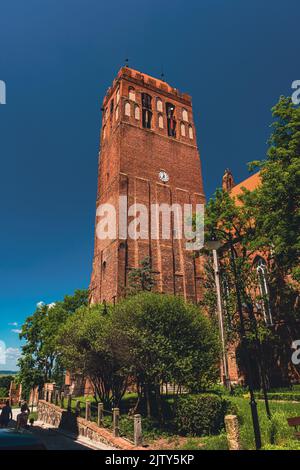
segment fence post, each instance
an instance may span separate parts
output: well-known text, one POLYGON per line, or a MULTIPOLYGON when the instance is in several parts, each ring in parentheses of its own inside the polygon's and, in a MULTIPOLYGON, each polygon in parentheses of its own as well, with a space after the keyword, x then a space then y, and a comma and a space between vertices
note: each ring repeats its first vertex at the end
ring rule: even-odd
POLYGON ((91 405, 90 401, 86 400, 85 418, 88 421, 92 420, 91 419, 91 405))
POLYGON ((141 415, 139 414, 135 414, 134 417, 134 443, 137 447, 138 446, 142 445, 142 422, 141 415))
POLYGON ((236 415, 229 415, 225 416, 225 425, 227 436, 228 446, 229 450, 241 450, 240 436, 238 419, 236 415))
POLYGON ((70 393, 68 396, 67 407, 67 411, 70 412, 71 412, 72 408, 72 396, 70 393))
POLYGON ((62 392, 61 395, 61 401, 60 399, 61 403, 61 408, 64 408, 64 392, 62 392))
POLYGON ((113 433, 114 437, 119 437, 119 422, 120 412, 119 408, 113 408, 113 433))
POLYGON ((99 428, 100 427, 103 425, 103 421, 104 407, 103 403, 98 403, 98 418, 97 422, 99 428))

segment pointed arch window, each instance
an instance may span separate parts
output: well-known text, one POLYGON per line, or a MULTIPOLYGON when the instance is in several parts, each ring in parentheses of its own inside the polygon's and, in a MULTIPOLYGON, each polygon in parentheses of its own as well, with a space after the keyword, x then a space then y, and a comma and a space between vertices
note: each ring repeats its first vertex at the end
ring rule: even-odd
POLYGON ((182 112, 182 117, 183 121, 188 122, 188 113, 186 109, 183 109, 182 112))
POLYGON ((186 135, 186 127, 184 123, 182 121, 181 126, 181 135, 185 137, 186 135))
POLYGON ((125 105, 125 115, 129 117, 130 117, 131 113, 131 107, 129 102, 126 102, 125 105))
POLYGON ((194 138, 193 129, 191 125, 189 127, 189 138, 192 139, 194 138))
POLYGON ((135 105, 134 110, 135 119, 138 120, 140 120, 140 109, 138 105, 135 105))
POLYGON ((115 112, 115 116, 116 122, 118 120, 119 116, 119 107, 117 104, 115 112))
POLYGON ((259 292, 260 290, 261 304, 262 312, 264 316, 265 321, 267 325, 273 325, 273 320, 270 305, 270 301, 268 283, 268 274, 266 262, 263 258, 259 256, 255 259, 254 264, 256 269, 258 282, 259 292))
POLYGON ((159 128, 163 129, 164 127, 163 115, 161 113, 158 118, 158 122, 159 128))
POLYGON ((171 103, 166 103, 166 111, 167 121, 168 131, 168 135, 172 137, 176 137, 176 128, 175 109, 175 105, 174 105, 171 103))
POLYGON ((135 89, 133 87, 129 87, 128 91, 128 93, 129 91, 128 96, 131 101, 135 101, 135 89))
POLYGON ((157 111, 159 112, 163 112, 163 104, 161 99, 159 98, 158 97, 156 103, 157 111))
POLYGON ((118 104, 120 100, 120 88, 117 89, 116 98, 116 103, 118 104))
POLYGON ((149 129, 151 129, 152 114, 152 98, 149 94, 145 93, 142 93, 142 119, 143 127, 149 129))

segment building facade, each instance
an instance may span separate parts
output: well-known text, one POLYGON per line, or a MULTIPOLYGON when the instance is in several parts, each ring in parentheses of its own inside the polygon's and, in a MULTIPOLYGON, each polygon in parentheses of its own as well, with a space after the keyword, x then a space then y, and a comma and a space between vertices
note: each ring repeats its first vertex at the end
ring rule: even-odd
POLYGON ((128 277, 131 269, 138 267, 144 258, 149 258, 155 277, 155 289, 159 292, 181 295, 188 300, 196 302, 201 298, 203 279, 201 275, 201 260, 195 258, 192 251, 185 250, 185 239, 177 239, 174 227, 174 213, 170 217, 171 223, 170 238, 152 237, 152 205, 189 205, 203 204, 205 199, 203 189, 199 152, 198 152, 191 97, 179 91, 161 80, 156 79, 127 67, 122 67, 103 100, 102 113, 102 123, 98 173, 97 210, 93 265, 90 287, 90 303, 112 302, 121 297, 128 287, 128 277), (149 223, 143 237, 135 239, 120 233, 119 226, 121 217, 128 227, 132 219, 130 209, 133 204, 143 204, 149 211, 149 223), (100 219, 99 208, 109 204, 115 208, 117 230, 114 237, 105 239, 99 238, 97 228, 100 219), (126 205, 120 205, 120 197, 124 201, 126 205))

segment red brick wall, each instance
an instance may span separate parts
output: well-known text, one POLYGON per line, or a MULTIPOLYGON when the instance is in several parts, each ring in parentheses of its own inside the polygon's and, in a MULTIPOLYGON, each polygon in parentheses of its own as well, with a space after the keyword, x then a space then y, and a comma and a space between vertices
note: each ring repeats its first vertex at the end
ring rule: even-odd
MULTIPOLYGON (((127 195, 129 206, 134 203, 141 203, 149 207, 154 203, 193 203, 204 203, 203 188, 199 154, 196 143, 196 134, 193 121, 191 101, 190 96, 181 94, 177 90, 158 80, 125 68, 121 70, 103 102, 103 124, 105 131, 101 133, 101 156, 99 164, 97 205, 108 202, 118 206, 119 195, 127 195), (152 96, 152 129, 142 129, 142 115, 141 92, 146 92, 152 96), (165 102, 174 103, 177 126, 177 138, 167 136, 167 124, 165 109, 165 102), (156 101, 158 97, 163 103, 164 129, 158 128, 158 117, 160 113, 156 111, 156 101), (180 130, 183 107, 188 111, 189 122, 186 126, 186 136, 182 136, 180 130), (165 170, 169 175, 169 182, 165 184, 160 181, 158 175, 161 170, 165 170), (135 87, 135 101, 130 101, 128 97, 128 87, 135 87), (119 87, 120 92, 118 118, 116 118, 117 91, 119 87), (140 120, 135 119, 134 108, 137 104, 140 109, 140 120), (125 105, 130 102, 131 116, 125 116, 125 105), (193 139, 189 138, 188 125, 193 126, 193 139), (114 100, 114 111, 110 113, 112 100, 114 100)), ((90 286, 92 302, 111 301, 116 297, 120 297, 126 287, 130 268, 137 267, 141 260, 147 256, 151 257, 153 268, 156 273, 157 290, 168 293, 181 294, 187 299, 195 301, 200 299, 202 289, 201 284, 202 278, 200 260, 195 260, 191 252, 185 251, 184 240, 177 240, 172 237, 168 240, 151 240, 149 226, 148 240, 108 240, 100 240, 95 237, 95 248, 92 277, 90 286)))

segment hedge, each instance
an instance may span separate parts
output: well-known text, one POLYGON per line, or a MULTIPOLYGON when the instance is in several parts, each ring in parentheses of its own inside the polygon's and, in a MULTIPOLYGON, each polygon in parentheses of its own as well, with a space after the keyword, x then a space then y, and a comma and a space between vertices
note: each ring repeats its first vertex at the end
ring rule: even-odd
MULTIPOLYGON (((287 392, 269 393, 268 391, 267 395, 270 400, 275 400, 280 401, 278 400, 287 401, 293 401, 300 402, 300 393, 298 392, 287 392)), ((259 399, 264 399, 264 398, 263 394, 259 392, 254 395, 259 399)))
POLYGON ((174 408, 174 422, 179 434, 195 436, 203 436, 213 434, 218 434, 224 427, 224 419, 225 415, 232 411, 232 404, 227 400, 215 394, 200 394, 198 395, 182 395, 175 401, 174 408))

